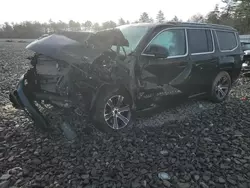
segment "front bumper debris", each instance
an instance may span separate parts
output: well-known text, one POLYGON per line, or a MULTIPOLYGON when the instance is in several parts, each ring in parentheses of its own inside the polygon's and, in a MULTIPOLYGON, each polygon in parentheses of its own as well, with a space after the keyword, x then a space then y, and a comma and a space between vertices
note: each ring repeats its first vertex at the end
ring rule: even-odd
POLYGON ((27 92, 25 89, 25 83, 26 75, 24 74, 20 79, 16 89, 9 94, 9 99, 12 103, 13 107, 24 110, 29 117, 34 121, 35 125, 42 129, 48 129, 48 123, 42 114, 35 105, 33 100, 29 99, 27 92))

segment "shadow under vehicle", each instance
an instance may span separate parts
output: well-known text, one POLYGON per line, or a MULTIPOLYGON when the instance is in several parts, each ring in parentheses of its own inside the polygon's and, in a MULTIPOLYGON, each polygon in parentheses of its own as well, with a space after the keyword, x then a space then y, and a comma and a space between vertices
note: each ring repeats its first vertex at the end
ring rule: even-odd
POLYGON ((170 22, 162 24, 135 24, 120 26, 114 29, 100 31, 96 33, 86 32, 63 32, 42 37, 28 45, 26 48, 36 53, 30 58, 32 67, 21 78, 15 90, 10 93, 10 99, 15 107, 25 110, 38 126, 45 129, 50 126, 38 108, 36 104, 50 104, 64 108, 73 108, 82 104, 94 122, 95 126, 101 130, 111 132, 122 129, 133 123, 135 112, 164 103, 164 99, 174 95, 189 97, 206 96, 216 102, 222 102, 227 96, 233 82, 237 80, 240 72, 242 63, 241 58, 242 51, 237 31, 231 27, 219 25, 186 23, 170 22))

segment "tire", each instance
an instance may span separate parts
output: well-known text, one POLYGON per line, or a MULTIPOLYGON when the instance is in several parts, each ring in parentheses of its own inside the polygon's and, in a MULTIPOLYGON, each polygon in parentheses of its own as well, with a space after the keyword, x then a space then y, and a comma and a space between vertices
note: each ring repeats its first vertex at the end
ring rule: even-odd
POLYGON ((215 78, 212 84, 210 98, 212 101, 218 103, 224 101, 227 97, 230 91, 231 87, 231 78, 229 74, 225 71, 221 71, 215 78))
POLYGON ((132 100, 128 92, 119 90, 117 89, 107 89, 102 92, 100 96, 96 99, 96 104, 94 112, 92 118, 94 122, 94 126, 101 131, 107 133, 116 133, 121 132, 125 130, 133 124, 132 105, 132 100), (116 103, 120 100, 120 105, 116 103), (105 116, 106 113, 106 118, 105 116), (126 119, 123 118, 125 117, 126 119))

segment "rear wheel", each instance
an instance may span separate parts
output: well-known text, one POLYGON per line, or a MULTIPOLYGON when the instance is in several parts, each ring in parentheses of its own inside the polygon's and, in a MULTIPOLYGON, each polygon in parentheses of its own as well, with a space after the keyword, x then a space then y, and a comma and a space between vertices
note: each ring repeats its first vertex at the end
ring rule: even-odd
POLYGON ((227 97, 230 91, 231 87, 231 78, 230 76, 227 72, 223 71, 216 76, 216 77, 213 82, 211 92, 211 97, 212 101, 216 102, 220 102, 224 101, 227 97))
POLYGON ((126 92, 113 89, 114 90, 106 91, 101 95, 97 98, 95 110, 93 117, 95 125, 98 129, 104 132, 108 132, 112 133, 123 130, 132 124, 132 111, 131 109, 132 105, 132 101, 130 95, 126 92))

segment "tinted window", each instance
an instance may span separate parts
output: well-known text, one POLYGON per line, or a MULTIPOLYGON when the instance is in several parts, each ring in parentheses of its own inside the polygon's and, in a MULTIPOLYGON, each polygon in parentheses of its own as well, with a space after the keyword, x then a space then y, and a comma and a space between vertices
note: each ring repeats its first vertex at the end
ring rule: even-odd
POLYGON ((186 45, 185 34, 185 30, 183 29, 171 29, 166 31, 165 31, 156 36, 151 42, 150 44, 155 44, 163 46, 168 49, 169 55, 170 56, 186 55, 186 45))
MULTIPOLYGON (((129 47, 125 46, 123 48, 127 54, 133 52, 137 46, 143 36, 147 33, 150 28, 150 26, 148 25, 138 26, 128 25, 125 25, 117 27, 122 33, 124 35, 125 39, 127 39, 129 43, 129 47)), ((115 45, 113 45, 112 48, 115 52, 117 50, 117 46, 115 45)), ((124 54, 123 50, 121 50, 120 53, 124 54)))
POLYGON ((234 32, 220 31, 216 31, 217 35, 220 48, 220 50, 230 50, 234 49, 237 45, 237 40, 234 32))
POLYGON ((206 29, 188 29, 188 38, 190 50, 190 53, 201 53, 212 52, 213 50, 213 44, 211 31, 206 29))

